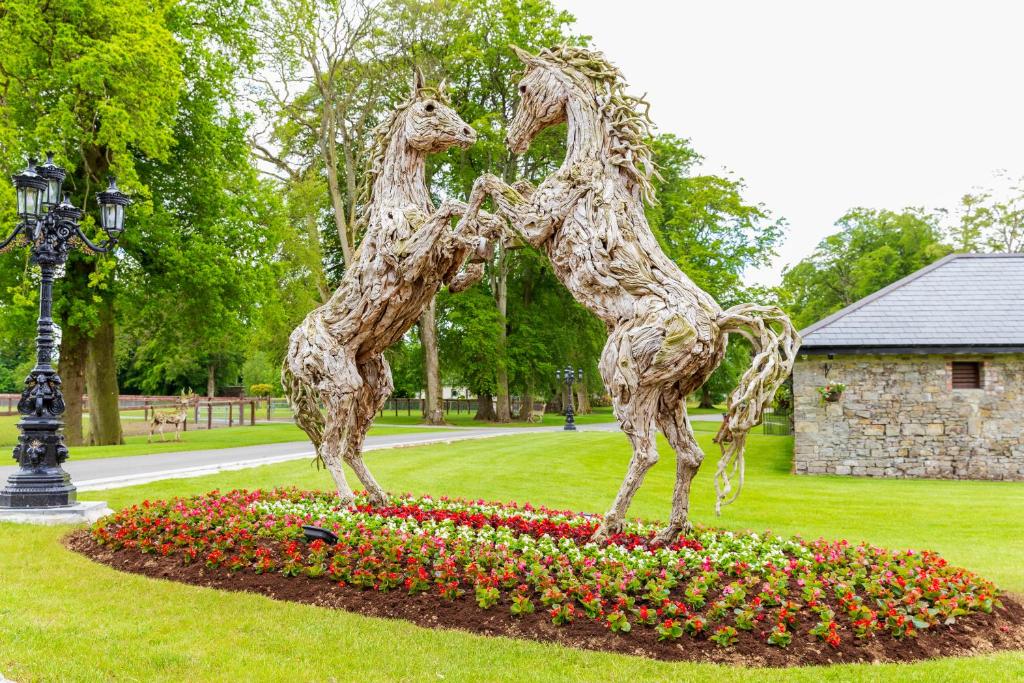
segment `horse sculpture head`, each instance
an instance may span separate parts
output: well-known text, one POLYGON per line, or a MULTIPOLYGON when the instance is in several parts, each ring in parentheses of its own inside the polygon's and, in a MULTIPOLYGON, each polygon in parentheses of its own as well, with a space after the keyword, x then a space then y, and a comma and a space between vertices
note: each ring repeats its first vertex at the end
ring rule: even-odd
POLYGON ((621 170, 626 185, 637 197, 647 201, 654 201, 651 180, 657 173, 647 141, 652 135, 652 124, 648 114, 649 105, 644 99, 625 93, 626 83, 620 71, 599 52, 576 46, 560 45, 532 55, 516 46, 511 47, 526 66, 526 71, 518 85, 520 101, 506 137, 506 144, 513 153, 520 154, 526 151, 534 137, 544 129, 567 120, 570 109, 578 114, 574 119, 580 130, 570 130, 569 141, 602 136, 603 158, 621 170))
POLYGON ((527 150, 533 138, 545 128, 566 121, 566 108, 571 91, 571 86, 564 73, 553 64, 541 58, 530 54, 515 46, 511 47, 527 67, 526 71, 518 86, 520 100, 506 138, 506 144, 513 153, 522 154, 527 150))
POLYGON ((406 140, 411 147, 426 153, 439 153, 453 146, 467 148, 476 141, 476 132, 449 106, 444 80, 435 88, 426 88, 421 70, 417 67, 412 85, 411 97, 405 111, 403 126, 406 140))

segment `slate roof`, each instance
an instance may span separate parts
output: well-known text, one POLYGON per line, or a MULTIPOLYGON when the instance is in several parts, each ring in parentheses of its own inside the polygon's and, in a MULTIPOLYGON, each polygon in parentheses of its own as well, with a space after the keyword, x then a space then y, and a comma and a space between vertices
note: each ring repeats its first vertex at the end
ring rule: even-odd
POLYGON ((803 351, 814 353, 851 351, 905 352, 1024 351, 1024 254, 954 254, 942 259, 802 330, 803 351))

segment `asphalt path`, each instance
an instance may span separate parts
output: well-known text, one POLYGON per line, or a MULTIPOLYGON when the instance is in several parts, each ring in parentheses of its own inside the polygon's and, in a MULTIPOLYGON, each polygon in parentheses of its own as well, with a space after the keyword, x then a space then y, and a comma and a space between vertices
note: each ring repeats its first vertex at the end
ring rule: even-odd
MULTIPOLYGON (((174 452, 113 458, 74 460, 74 453, 64 467, 80 491, 99 490, 169 479, 191 477, 313 457, 314 453, 309 441, 301 441, 228 448, 174 452)), ((412 427, 401 433, 366 437, 365 451, 515 435, 560 432, 562 427, 462 427, 441 431, 423 431, 412 427)), ((618 431, 618 423, 578 425, 580 431, 618 431)), ((16 471, 16 466, 0 466, 0 482, 16 471)), ((721 417, 714 415, 698 415, 690 418, 699 421, 718 421, 721 417)))

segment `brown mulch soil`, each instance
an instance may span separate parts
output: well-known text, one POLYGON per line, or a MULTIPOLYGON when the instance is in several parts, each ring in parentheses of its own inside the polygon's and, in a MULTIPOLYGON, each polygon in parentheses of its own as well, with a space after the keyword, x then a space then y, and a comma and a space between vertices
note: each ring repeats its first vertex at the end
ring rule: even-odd
POLYGON ((424 627, 456 629, 477 634, 553 642, 567 647, 606 651, 672 661, 696 661, 771 667, 868 662, 908 662, 939 657, 981 655, 1003 650, 1024 649, 1024 607, 1019 600, 1007 595, 1000 597, 1004 607, 989 614, 978 613, 958 618, 957 624, 920 631, 918 637, 897 640, 885 633, 867 641, 856 640, 849 631, 840 631, 841 644, 835 649, 807 633, 816 623, 813 616, 802 614, 794 628, 794 642, 785 649, 767 644, 758 633, 760 626, 749 632, 739 631, 737 645, 723 649, 710 640, 685 635, 675 642, 658 642, 655 629, 638 625, 628 634, 613 634, 600 623, 582 616, 568 626, 554 626, 541 606, 536 613, 514 618, 504 602, 488 610, 480 609, 472 598, 472 592, 452 602, 427 594, 409 595, 402 589, 384 592, 339 586, 327 578, 286 577, 278 573, 258 574, 207 568, 201 564, 182 565, 177 558, 142 554, 130 549, 114 551, 93 542, 86 529, 69 534, 65 542, 69 548, 93 560, 122 571, 199 586, 261 594, 276 599, 310 604, 377 617, 402 619, 424 627))

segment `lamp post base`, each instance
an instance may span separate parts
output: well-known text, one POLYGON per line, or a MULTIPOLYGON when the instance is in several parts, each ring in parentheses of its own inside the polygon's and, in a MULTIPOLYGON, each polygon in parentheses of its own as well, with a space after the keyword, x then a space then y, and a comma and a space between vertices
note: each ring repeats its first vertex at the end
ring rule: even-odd
POLYGON ((0 509, 0 522, 6 522, 47 525, 93 523, 102 517, 112 512, 104 501, 86 501, 65 507, 23 508, 0 509))
POLYGON ((71 482, 69 474, 59 467, 46 467, 37 469, 22 469, 9 477, 4 487, 0 492, 0 512, 11 509, 42 508, 65 508, 75 505, 77 498, 77 489, 71 482))

